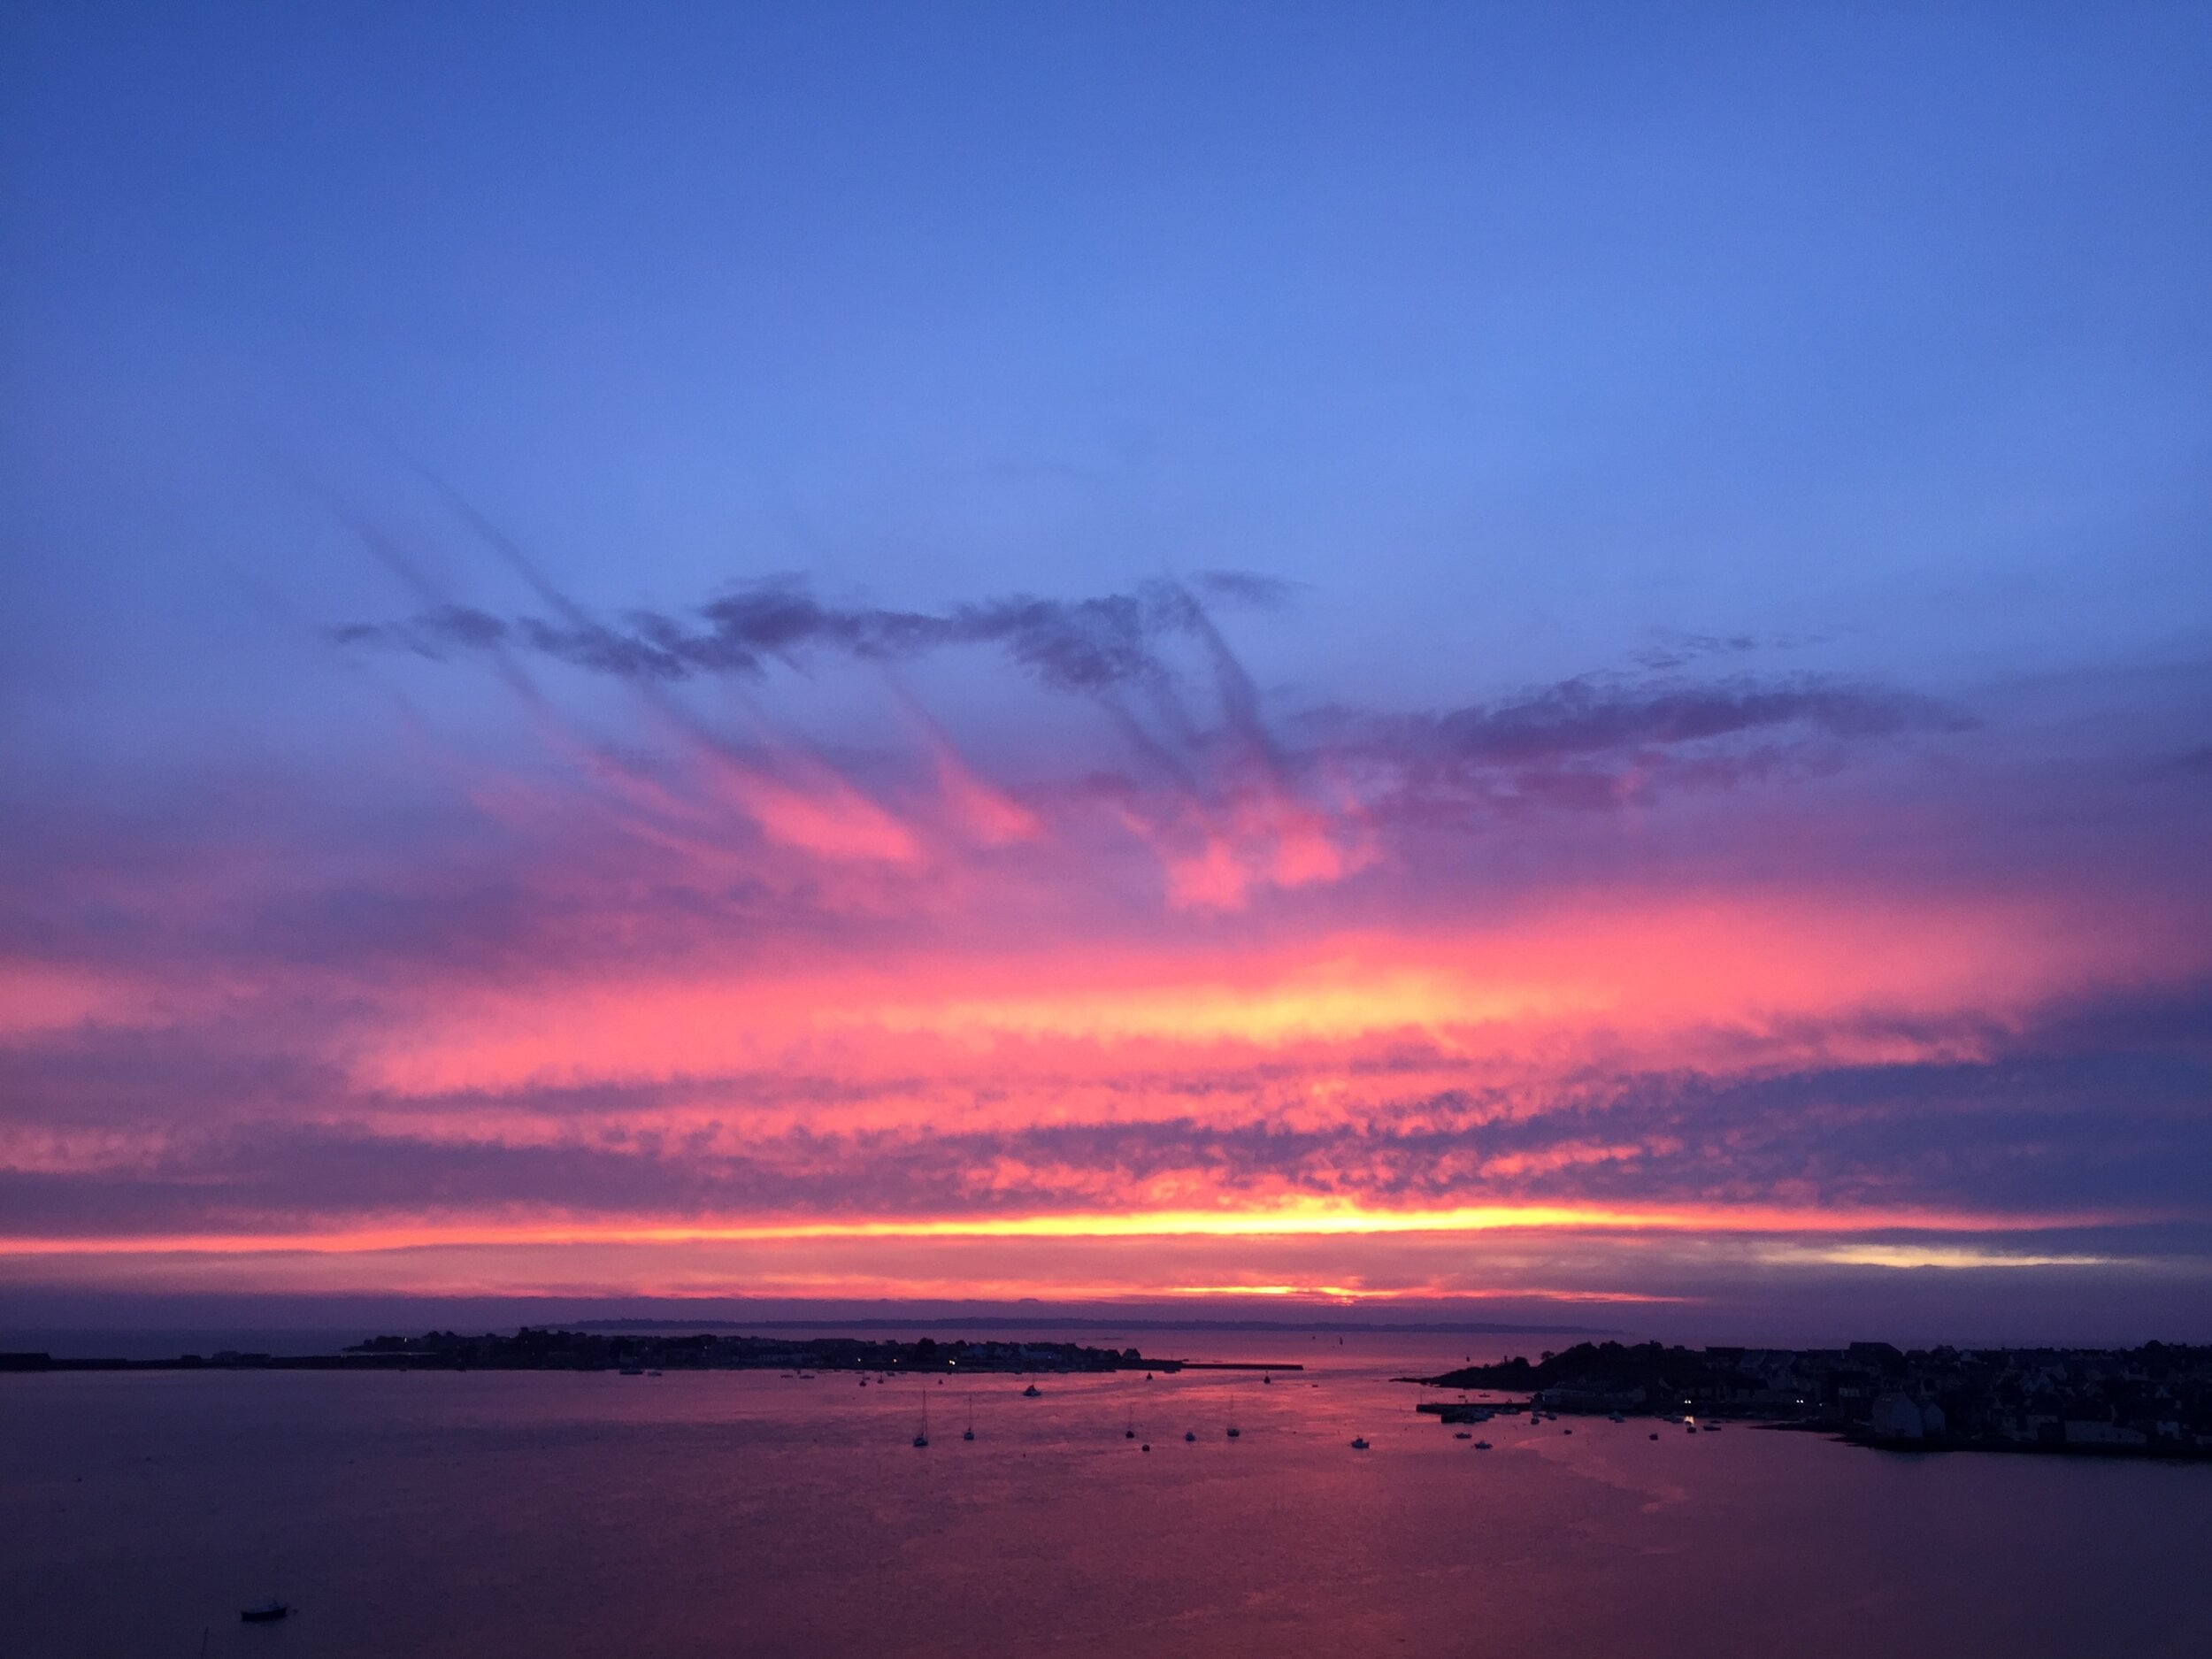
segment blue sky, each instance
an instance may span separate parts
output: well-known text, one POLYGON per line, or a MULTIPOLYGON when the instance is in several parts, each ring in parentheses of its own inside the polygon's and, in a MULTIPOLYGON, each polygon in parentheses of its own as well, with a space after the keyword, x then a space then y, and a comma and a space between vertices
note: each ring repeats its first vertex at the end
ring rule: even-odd
POLYGON ((1658 627, 1823 638, 1843 661, 1956 677, 2167 656, 2202 645, 2208 414, 2208 33, 2194 9, 1689 12, 1178 7, 1025 14, 1018 9, 565 8, 524 20, 498 8, 112 9, 16 7, 7 57, 9 526, 19 650, 163 684, 208 688, 204 655, 280 654, 280 618, 246 619, 222 568, 317 620, 369 603, 376 579, 327 540, 290 466, 385 502, 388 442, 462 483, 595 601, 676 604, 742 573, 799 569, 904 603, 1017 588, 1085 592, 1138 573, 1250 566, 1311 584, 1331 620, 1256 646, 1280 673, 1426 695, 1576 671, 1618 658, 1658 627))

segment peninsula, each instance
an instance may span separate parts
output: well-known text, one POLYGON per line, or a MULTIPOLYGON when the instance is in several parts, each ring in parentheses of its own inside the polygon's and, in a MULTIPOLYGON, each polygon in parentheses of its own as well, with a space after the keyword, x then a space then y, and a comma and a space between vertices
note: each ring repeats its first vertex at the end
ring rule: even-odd
POLYGON ((1147 1358, 1136 1348, 1090 1348, 1065 1342, 956 1340, 872 1340, 850 1338, 613 1333, 525 1327, 512 1334, 464 1335, 451 1331, 375 1337, 332 1355, 284 1356, 227 1351, 165 1359, 58 1358, 44 1353, 0 1353, 0 1371, 216 1369, 334 1370, 526 1370, 586 1371, 760 1370, 891 1373, 1064 1372, 1207 1370, 1297 1371, 1296 1363, 1249 1363, 1147 1358))

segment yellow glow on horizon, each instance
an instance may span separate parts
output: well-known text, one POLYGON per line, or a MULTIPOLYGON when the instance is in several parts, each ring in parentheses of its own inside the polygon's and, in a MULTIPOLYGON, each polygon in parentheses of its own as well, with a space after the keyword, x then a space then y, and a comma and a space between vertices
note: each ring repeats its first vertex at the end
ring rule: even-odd
MULTIPOLYGON (((1904 1230, 1947 1233, 2001 1233, 2167 1218, 2101 1215, 1993 1216, 1906 1210, 1801 1210, 1769 1207, 1627 1209, 1578 1205, 1487 1205, 1435 1210, 1377 1210, 1321 1201, 1302 1201, 1271 1207, 1230 1210, 1098 1212, 841 1220, 770 1220, 718 1223, 552 1218, 531 1223, 478 1225, 396 1222, 321 1232, 91 1237, 0 1237, 0 1257, 85 1255, 348 1253, 480 1246, 668 1245, 799 1240, 1251 1239, 1487 1233, 1508 1231, 1747 1234, 1843 1233, 1904 1230)), ((1853 1245, 1865 1264, 1901 1265, 1919 1247, 1853 1245)), ((1842 1263, 1836 1252, 1808 1251, 1804 1258, 1842 1263)), ((2052 1257, 2052 1265, 2104 1259, 2052 1257)))

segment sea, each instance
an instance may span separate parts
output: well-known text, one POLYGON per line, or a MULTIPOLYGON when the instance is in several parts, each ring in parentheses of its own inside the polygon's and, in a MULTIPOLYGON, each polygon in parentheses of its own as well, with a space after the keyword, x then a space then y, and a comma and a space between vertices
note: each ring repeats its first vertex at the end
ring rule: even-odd
POLYGON ((0 1655, 79 1658, 577 1655, 620 1659, 1073 1654, 1267 1659, 1300 1655, 2017 1656, 2212 1655, 2212 1465, 1868 1451, 1811 1434, 1732 1425, 1717 1434, 1641 1420, 1498 1418, 1476 1428, 1487 1451, 1413 1408, 1435 1394, 1398 1380, 1504 1351, 1494 1335, 1094 1330, 1034 1333, 1195 1359, 1273 1362, 1302 1370, 979 1377, 860 1386, 851 1373, 154 1372, 0 1375, 0 1655), (276 1594, 296 1609, 280 1624, 243 1624, 239 1610, 276 1594))

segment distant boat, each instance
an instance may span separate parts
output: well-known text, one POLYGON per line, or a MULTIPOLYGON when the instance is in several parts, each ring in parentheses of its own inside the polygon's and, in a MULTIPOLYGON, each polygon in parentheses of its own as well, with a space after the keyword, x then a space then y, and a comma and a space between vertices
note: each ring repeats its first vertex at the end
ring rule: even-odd
POLYGON ((1233 1440, 1240 1438, 1240 1432, 1239 1428, 1233 1425, 1227 1428, 1226 1437, 1233 1440))
POLYGON ((1455 1439, 1463 1440, 1471 1440, 1473 1436, 1470 1431, 1462 1430, 1455 1432, 1455 1439))
POLYGON ((1648 1439, 1653 1441, 1657 1441, 1660 1436, 1655 1432, 1648 1434, 1648 1439))
POLYGON ((1041 1392, 1034 1384, 1029 1384, 1022 1392, 1023 1397, 1029 1398, 1041 1397, 1041 1392))
POLYGON ((920 1428, 914 1437, 911 1444, 917 1448, 925 1448, 929 1445, 928 1432, 928 1396, 926 1391, 922 1398, 922 1409, 920 1428))
POLYGON ((1624 1423, 1625 1419, 1624 1414, 1617 1411, 1609 1414, 1609 1420, 1616 1424, 1624 1423))
POLYGON ((658 1378, 663 1376, 663 1371, 657 1369, 648 1371, 647 1375, 652 1378, 658 1378))
POLYGON ((1475 1443, 1474 1450, 1486 1451, 1493 1448, 1491 1443, 1486 1440, 1479 1440, 1475 1443))
POLYGON ((1350 1443, 1351 1449, 1364 1451, 1370 1448, 1370 1442, 1363 1436, 1354 1438, 1350 1443))
POLYGON ((1187 1443, 1194 1443, 1197 1438, 1194 1431, 1187 1431, 1184 1439, 1187 1443))
POLYGON ((645 1374, 642 1368, 632 1367, 625 1367, 620 1370, 620 1375, 626 1377, 638 1377, 645 1374))
POLYGON ((292 1609, 275 1591, 280 1571, 272 1570, 272 1594, 266 1601, 242 1609, 240 1617, 242 1622, 274 1622, 286 1618, 292 1609))
POLYGON ((1263 1374, 1263 1384, 1271 1384, 1271 1375, 1267 1374, 1263 1374))
POLYGON ((1570 1427, 1563 1430, 1563 1433, 1571 1436, 1574 1431, 1570 1427))
POLYGON ((1709 1433, 1720 1432, 1722 1425, 1717 1423, 1706 1423, 1702 1427, 1702 1432, 1709 1433))
POLYGON ((972 1394, 968 1404, 968 1423, 963 1436, 964 1440, 972 1442, 976 1437, 973 1426, 973 1402, 972 1394))

